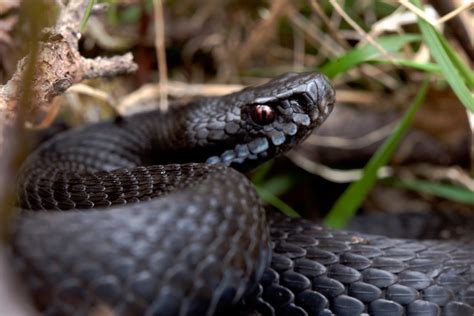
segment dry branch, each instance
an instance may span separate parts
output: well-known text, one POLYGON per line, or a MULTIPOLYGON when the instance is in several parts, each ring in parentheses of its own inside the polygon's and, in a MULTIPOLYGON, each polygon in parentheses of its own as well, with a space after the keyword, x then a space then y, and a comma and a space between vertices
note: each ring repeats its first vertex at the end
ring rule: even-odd
MULTIPOLYGON (((67 6, 60 4, 61 10, 55 27, 44 30, 46 40, 39 43, 39 53, 35 65, 35 74, 33 82, 33 103, 29 105, 27 116, 28 120, 35 122, 41 121, 44 116, 49 112, 53 98, 61 94, 72 85, 86 79, 98 77, 113 76, 134 72, 137 68, 136 64, 132 61, 131 53, 110 58, 104 58, 88 59, 81 56, 78 50, 78 44, 80 37, 79 28, 88 0, 71 0, 67 6)), ((28 61, 28 57, 24 57, 18 64, 16 72, 6 84, 0 87, 0 123, 10 124, 16 116, 19 93, 25 67, 28 61)))

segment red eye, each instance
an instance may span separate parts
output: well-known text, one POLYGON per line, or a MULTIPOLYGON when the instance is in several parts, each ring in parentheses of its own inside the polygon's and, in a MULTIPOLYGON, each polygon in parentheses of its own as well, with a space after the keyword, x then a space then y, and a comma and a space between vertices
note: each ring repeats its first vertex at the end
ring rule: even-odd
POLYGON ((260 125, 266 125, 272 123, 275 119, 275 113, 273 109, 270 106, 266 105, 257 105, 252 109, 251 113, 251 117, 254 122, 260 125))

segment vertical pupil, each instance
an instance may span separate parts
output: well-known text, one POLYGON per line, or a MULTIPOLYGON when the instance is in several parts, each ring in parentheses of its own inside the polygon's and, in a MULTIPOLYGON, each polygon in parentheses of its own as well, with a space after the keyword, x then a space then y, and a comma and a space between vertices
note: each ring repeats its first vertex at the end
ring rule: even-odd
POLYGON ((258 124, 265 125, 273 122, 275 118, 274 114, 273 109, 266 105, 257 105, 253 110, 251 113, 251 116, 254 122, 258 124))

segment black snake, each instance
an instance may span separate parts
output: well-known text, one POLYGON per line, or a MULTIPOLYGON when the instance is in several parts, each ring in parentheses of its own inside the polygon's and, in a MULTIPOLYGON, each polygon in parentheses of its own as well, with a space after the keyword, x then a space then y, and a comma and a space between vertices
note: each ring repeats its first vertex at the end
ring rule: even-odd
POLYGON ((186 106, 173 108, 165 114, 155 111, 93 125, 59 134, 43 144, 26 160, 19 177, 19 190, 22 209, 12 227, 12 253, 40 311, 47 315, 97 315, 105 310, 117 315, 358 315, 364 313, 375 315, 472 315, 474 308, 474 244, 460 241, 413 241, 332 230, 302 219, 290 219, 271 212, 266 214, 252 185, 238 170, 243 171, 288 150, 301 141, 329 115, 335 100, 335 92, 323 75, 313 73, 290 73, 264 84, 225 96, 196 99, 186 106))

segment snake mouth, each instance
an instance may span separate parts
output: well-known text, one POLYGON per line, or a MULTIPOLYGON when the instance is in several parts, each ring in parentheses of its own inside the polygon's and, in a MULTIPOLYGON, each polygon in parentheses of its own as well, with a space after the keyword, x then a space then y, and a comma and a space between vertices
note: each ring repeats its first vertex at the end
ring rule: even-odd
POLYGON ((280 130, 275 129, 246 143, 237 144, 234 148, 226 150, 221 154, 209 157, 205 163, 214 164, 221 163, 227 166, 231 166, 241 170, 246 170, 251 169, 262 162, 287 151, 306 138, 311 132, 310 123, 309 119, 305 119, 301 117, 297 116, 297 121, 303 120, 299 124, 293 123, 287 124, 280 130))
POLYGON ((213 164, 221 163, 227 166, 234 164, 241 165, 248 160, 257 160, 263 156, 267 156, 270 148, 269 142, 266 137, 259 137, 246 144, 240 144, 236 145, 233 149, 226 150, 219 156, 212 156, 207 159, 206 163, 213 164))

